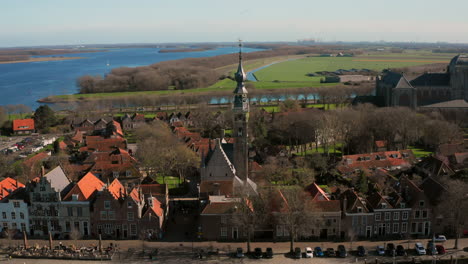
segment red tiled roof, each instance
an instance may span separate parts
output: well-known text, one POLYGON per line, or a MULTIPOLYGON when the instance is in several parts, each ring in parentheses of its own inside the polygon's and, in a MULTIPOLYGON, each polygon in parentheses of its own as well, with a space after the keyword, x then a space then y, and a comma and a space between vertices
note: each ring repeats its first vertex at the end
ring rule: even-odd
POLYGON ((338 170, 343 173, 347 173, 352 172, 356 169, 368 169, 394 167, 408 167, 416 160, 411 150, 402 150, 400 151, 391 151, 379 152, 363 154, 347 155, 343 156, 342 160, 338 166, 338 170))
POLYGON ((341 210, 341 205, 339 200, 328 200, 326 201, 313 201, 311 205, 312 205, 314 211, 316 210, 322 212, 340 212, 341 210))
POLYGON ((83 140, 83 133, 79 130, 75 130, 75 133, 71 139, 73 141, 78 142, 82 142, 83 140))
POLYGON ((13 131, 21 131, 34 130, 34 120, 32 119, 15 119, 17 120, 13 120, 13 131))
POLYGON ((152 206, 148 208, 148 209, 145 214, 151 213, 158 216, 158 217, 162 217, 164 213, 164 212, 161 206, 161 202, 160 202, 154 197, 152 197, 152 206))
POLYGON ((235 203, 233 202, 215 202, 207 205, 204 209, 201 214, 203 215, 210 214, 230 214, 232 213, 235 206, 235 203))
POLYGON ((200 192, 203 193, 212 193, 215 195, 219 194, 228 196, 232 195, 233 191, 233 181, 202 181, 200 185, 200 192))
POLYGON ((132 119, 135 121, 145 121, 145 117, 144 114, 140 114, 136 113, 133 117, 132 119))
POLYGON ((102 188, 105 184, 94 175, 92 173, 88 172, 68 193, 64 198, 63 200, 72 200, 73 195, 78 195, 78 200, 81 201, 85 201, 89 199, 95 192, 101 190, 102 188))
POLYGON ((113 120, 112 123, 113 127, 114 125, 115 132, 119 135, 123 137, 124 136, 123 131, 121 127, 120 123, 116 122, 118 121, 113 120))
POLYGON ((155 195, 167 195, 167 185, 165 184, 141 184, 140 187, 143 194, 148 195, 148 194, 155 195))
POLYGON ((94 151, 98 150, 102 152, 115 150, 115 148, 125 148, 126 146, 125 139, 121 137, 113 138, 106 138, 99 136, 87 136, 86 139, 86 146, 87 146, 86 150, 94 150, 94 151))
POLYGON ((383 140, 377 140, 379 141, 375 141, 375 145, 379 148, 382 148, 387 146, 387 141, 383 140))
POLYGON ((65 150, 67 148, 67 144, 63 141, 60 141, 59 143, 59 147, 61 150, 65 150))
POLYGON ((252 162, 250 162, 250 167, 249 165, 250 170, 254 172, 258 172, 258 171, 262 170, 262 166, 256 162, 254 161, 252 162))
POLYGON ((48 152, 41 152, 24 161, 23 164, 30 168, 32 168, 36 163, 41 161, 49 157, 50 156, 48 152))
POLYGON ((19 188, 24 188, 25 186, 25 185, 16 180, 9 177, 1 181, 0 182, 0 200, 7 196, 10 193, 14 191, 19 188))
POLYGON ((140 202, 140 197, 139 192, 137 188, 133 188, 131 192, 130 191, 130 196, 134 201, 139 202, 140 202))
POLYGON ((315 182, 305 188, 306 191, 310 193, 311 196, 313 201, 329 201, 329 199, 326 194, 315 182))
POLYGON ((125 192, 125 189, 118 179, 114 179, 112 183, 107 187, 108 191, 113 195, 114 199, 118 199, 122 197, 122 196, 125 192))

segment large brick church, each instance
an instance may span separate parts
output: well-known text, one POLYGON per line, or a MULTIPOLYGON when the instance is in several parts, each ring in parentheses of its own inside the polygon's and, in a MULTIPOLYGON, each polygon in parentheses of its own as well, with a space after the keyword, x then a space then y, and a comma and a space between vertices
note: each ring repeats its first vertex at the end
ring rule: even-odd
POLYGON ((377 77, 376 86, 376 98, 385 106, 406 106, 414 108, 421 106, 434 104, 442 102, 457 100, 463 100, 468 101, 468 55, 458 55, 453 58, 447 68, 447 72, 435 73, 425 73, 410 80, 403 74, 390 71, 384 71, 382 75, 377 77))
POLYGON ((233 122, 232 137, 233 143, 227 142, 222 138, 216 140, 216 144, 209 152, 205 160, 202 161, 201 170, 201 174, 200 193, 206 195, 219 195, 232 196, 241 192, 249 194, 256 193, 257 186, 249 177, 248 131, 249 109, 249 103, 248 92, 245 86, 246 76, 242 64, 242 53, 240 49, 239 56, 239 63, 237 71, 235 74, 235 79, 237 83, 234 94, 232 109, 234 118, 233 122))

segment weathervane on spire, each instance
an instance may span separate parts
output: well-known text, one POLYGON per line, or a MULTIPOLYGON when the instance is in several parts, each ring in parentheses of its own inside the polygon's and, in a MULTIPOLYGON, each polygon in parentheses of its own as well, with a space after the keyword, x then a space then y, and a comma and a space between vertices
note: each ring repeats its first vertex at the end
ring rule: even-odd
POLYGON ((242 41, 239 37, 238 42, 239 40, 239 59, 242 60, 242 41))

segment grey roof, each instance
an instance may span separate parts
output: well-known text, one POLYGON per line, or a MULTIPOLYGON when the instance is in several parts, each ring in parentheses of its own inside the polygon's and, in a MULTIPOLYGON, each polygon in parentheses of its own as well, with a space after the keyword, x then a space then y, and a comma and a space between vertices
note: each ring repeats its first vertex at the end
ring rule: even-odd
POLYGON ((403 89, 414 88, 404 76, 402 74, 402 76, 395 87, 397 89, 403 89))
POLYGON ((466 55, 458 55, 456 56, 451 60, 450 65, 468 65, 468 56, 466 55))
POLYGON ((457 100, 455 100, 438 103, 424 106, 420 106, 423 108, 467 108, 468 110, 468 104, 465 100, 461 99, 457 100))
POLYGON ((382 82, 392 85, 394 87, 396 86, 402 77, 402 74, 390 71, 386 71, 384 75, 382 77, 382 82))
POLYGON ((66 188, 70 183, 70 181, 60 166, 58 166, 44 176, 51 183, 51 187, 52 187, 58 192, 60 192, 66 188))
POLYGON ((445 73, 426 73, 424 74, 419 76, 414 79, 409 83, 414 86, 448 86, 450 82, 450 79, 449 74, 445 73))
POLYGON ((226 143, 221 145, 226 155, 231 162, 234 162, 234 144, 230 143, 226 143))

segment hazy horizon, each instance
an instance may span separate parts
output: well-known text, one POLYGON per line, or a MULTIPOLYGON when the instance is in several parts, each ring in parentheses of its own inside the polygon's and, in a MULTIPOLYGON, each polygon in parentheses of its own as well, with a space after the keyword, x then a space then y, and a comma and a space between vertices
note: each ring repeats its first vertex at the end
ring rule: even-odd
POLYGON ((318 39, 324 41, 334 41, 357 42, 361 41, 414 42, 435 42, 468 43, 468 20, 464 13, 468 8, 468 1, 452 0, 443 2, 431 0, 426 1, 418 0, 405 1, 401 0, 386 1, 362 0, 324 3, 320 1, 304 0, 294 0, 278 2, 267 0, 225 2, 209 0, 192 1, 188 0, 166 1, 137 0, 132 2, 121 0, 102 0, 98 1, 84 0, 75 2, 52 0, 41 1, 19 1, 3 2, 1 6, 3 11, 0 17, 0 47, 55 45, 68 45, 136 43, 232 42, 239 37, 249 42, 294 42, 301 39, 318 39))

